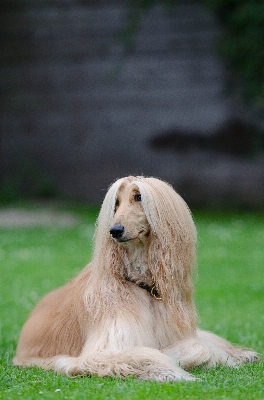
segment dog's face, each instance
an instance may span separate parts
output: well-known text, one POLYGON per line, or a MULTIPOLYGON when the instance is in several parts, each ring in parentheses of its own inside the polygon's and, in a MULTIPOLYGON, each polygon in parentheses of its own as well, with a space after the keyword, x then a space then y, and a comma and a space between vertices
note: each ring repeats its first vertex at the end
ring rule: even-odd
POLYGON ((124 182, 120 187, 116 197, 115 210, 113 221, 110 231, 112 238, 119 243, 124 245, 146 243, 150 232, 150 227, 145 214, 141 201, 141 195, 137 186, 130 182, 124 182))

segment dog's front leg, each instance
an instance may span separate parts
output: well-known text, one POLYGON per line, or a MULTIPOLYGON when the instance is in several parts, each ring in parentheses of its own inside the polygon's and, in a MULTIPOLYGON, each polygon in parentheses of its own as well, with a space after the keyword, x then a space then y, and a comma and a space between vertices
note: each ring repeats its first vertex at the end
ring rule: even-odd
POLYGON ((215 334, 214 333, 198 329, 197 331, 197 335, 200 339, 205 340, 213 344, 219 348, 220 348, 228 354, 238 363, 250 363, 254 362, 259 361, 259 358, 257 353, 256 352, 249 349, 242 348, 232 345, 231 343, 215 334))
POLYGON ((107 351, 91 354, 85 357, 71 357, 63 356, 59 358, 55 366, 56 371, 64 374, 73 376, 78 375, 96 375, 100 377, 112 376, 115 377, 122 377, 133 376, 145 380, 151 380, 159 382, 186 380, 195 380, 194 377, 176 365, 171 358, 163 354, 158 350, 145 347, 137 347, 118 351, 107 351))
POLYGON ((207 340, 201 338, 197 336, 186 339, 178 341, 174 346, 163 349, 162 352, 167 355, 174 359, 179 366, 186 370, 190 369, 197 366, 202 366, 205 368, 215 367, 217 365, 225 366, 229 366, 233 367, 236 366, 236 361, 226 352, 223 349, 207 340))

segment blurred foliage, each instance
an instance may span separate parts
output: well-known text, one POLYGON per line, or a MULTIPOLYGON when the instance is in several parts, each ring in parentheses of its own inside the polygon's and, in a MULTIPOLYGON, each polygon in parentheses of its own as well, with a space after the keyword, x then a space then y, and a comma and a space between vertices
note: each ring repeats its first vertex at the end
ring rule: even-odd
POLYGON ((251 103, 262 109, 264 108, 264 2, 259 0, 204 0, 205 4, 215 13, 224 29, 224 36, 220 45, 219 49, 225 60, 228 67, 234 74, 236 78, 234 80, 233 89, 239 92, 247 103, 251 103))
MULTIPOLYGON (((260 0, 199 0, 203 4, 214 13, 222 26, 224 30, 224 34, 219 45, 219 53, 223 58, 229 71, 232 72, 232 83, 231 88, 233 93, 238 94, 248 105, 264 110, 264 1, 260 0)), ((168 7, 174 6, 180 3, 180 0, 130 0, 129 5, 128 22, 121 39, 126 43, 126 48, 130 48, 133 43, 134 34, 138 31, 142 19, 148 10, 154 5, 159 4, 168 7)))

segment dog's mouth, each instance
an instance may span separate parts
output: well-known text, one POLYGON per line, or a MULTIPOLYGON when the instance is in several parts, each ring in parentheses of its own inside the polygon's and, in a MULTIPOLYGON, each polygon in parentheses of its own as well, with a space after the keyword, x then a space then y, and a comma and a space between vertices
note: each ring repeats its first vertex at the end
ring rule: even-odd
POLYGON ((116 239, 115 237, 115 240, 119 243, 124 243, 124 244, 132 241, 136 239, 134 238, 129 238, 131 239, 124 238, 116 239))
POLYGON ((124 235, 120 237, 114 237, 112 236, 114 240, 118 242, 118 243, 125 244, 133 241, 141 238, 142 236, 147 237, 149 236, 149 231, 147 231, 144 229, 143 229, 139 231, 137 235, 132 237, 128 237, 124 235))

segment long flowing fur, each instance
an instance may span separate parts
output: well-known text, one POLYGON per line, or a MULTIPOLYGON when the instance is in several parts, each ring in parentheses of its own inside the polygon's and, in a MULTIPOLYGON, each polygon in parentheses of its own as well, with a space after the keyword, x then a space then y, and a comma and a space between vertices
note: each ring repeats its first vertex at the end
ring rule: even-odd
POLYGON ((134 375, 142 379, 159 381, 192 380, 194 379, 186 370, 198 365, 206 367, 221 365, 234 366, 239 362, 252 362, 258 360, 255 352, 235 347, 228 342, 211 333, 197 330, 197 315, 193 299, 193 271, 196 266, 195 252, 196 240, 196 230, 189 210, 183 199, 166 183, 155 178, 135 177, 130 176, 118 180, 111 186, 104 199, 97 222, 94 244, 94 254, 92 262, 74 279, 64 286, 46 295, 31 314, 21 333, 14 364, 24 366, 35 365, 70 375, 127 376, 134 375), (149 287, 154 285, 161 299, 157 299, 138 285, 142 282, 149 287), (113 227, 122 227, 123 233, 115 237, 113 227))

